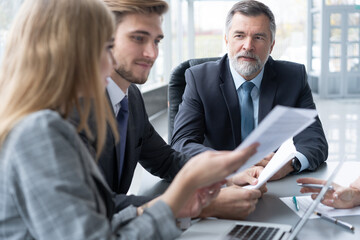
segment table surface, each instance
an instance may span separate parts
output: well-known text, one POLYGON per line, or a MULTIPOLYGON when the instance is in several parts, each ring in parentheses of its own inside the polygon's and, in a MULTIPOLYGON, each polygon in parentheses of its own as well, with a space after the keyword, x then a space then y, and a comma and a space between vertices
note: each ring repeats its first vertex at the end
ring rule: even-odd
MULTIPOLYGON (((267 222, 294 225, 298 222, 299 218, 297 214, 283 203, 279 198, 282 197, 297 196, 301 195, 300 190, 296 183, 296 179, 300 177, 314 177, 324 179, 328 177, 337 165, 337 162, 329 162, 324 164, 315 172, 304 172, 300 174, 288 176, 283 179, 267 183, 268 191, 259 201, 254 212, 248 216, 247 221, 267 222)), ((324 239, 328 240, 335 239, 344 239, 348 240, 355 239, 360 240, 360 216, 336 217, 355 226, 355 232, 353 233, 339 226, 321 219, 309 219, 298 235, 298 239, 324 239)), ((360 176, 360 162, 346 161, 334 181, 346 186, 360 176)), ((147 174, 142 179, 139 194, 143 194, 150 195, 163 192, 169 184, 147 174)))

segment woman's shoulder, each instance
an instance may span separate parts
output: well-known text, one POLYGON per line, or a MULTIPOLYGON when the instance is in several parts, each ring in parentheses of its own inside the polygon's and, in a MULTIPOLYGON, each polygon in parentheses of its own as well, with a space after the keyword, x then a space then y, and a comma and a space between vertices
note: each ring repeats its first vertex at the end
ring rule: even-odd
POLYGON ((48 141, 52 141, 60 136, 66 139, 74 139, 74 136, 77 135, 75 128, 67 121, 57 112, 52 110, 41 110, 30 114, 21 119, 14 127, 11 131, 5 142, 8 148, 14 148, 19 149, 20 145, 23 148, 32 147, 41 143, 48 141))
POLYGON ((73 126, 69 123, 57 112, 52 110, 47 109, 45 110, 41 110, 30 114, 20 120, 18 124, 14 128, 14 133, 25 134, 35 135, 39 135, 50 132, 61 132, 65 133, 67 132, 71 133, 75 130, 73 126))

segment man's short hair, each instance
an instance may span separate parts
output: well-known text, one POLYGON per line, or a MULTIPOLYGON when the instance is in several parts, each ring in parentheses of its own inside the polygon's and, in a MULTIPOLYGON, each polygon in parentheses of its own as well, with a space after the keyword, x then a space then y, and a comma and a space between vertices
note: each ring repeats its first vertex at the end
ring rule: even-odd
POLYGON ((161 16, 165 13, 166 13, 169 7, 166 1, 162 0, 103 0, 105 3, 115 15, 116 23, 117 26, 122 20, 125 15, 130 14, 138 13, 141 14, 150 14, 155 13, 161 16))
POLYGON ((268 17, 270 24, 270 28, 272 40, 272 43, 275 39, 276 28, 275 19, 275 18, 272 12, 269 7, 262 3, 254 0, 245 0, 237 3, 230 9, 226 18, 226 35, 228 34, 230 29, 233 17, 236 13, 239 13, 246 16, 255 17, 263 14, 268 17))

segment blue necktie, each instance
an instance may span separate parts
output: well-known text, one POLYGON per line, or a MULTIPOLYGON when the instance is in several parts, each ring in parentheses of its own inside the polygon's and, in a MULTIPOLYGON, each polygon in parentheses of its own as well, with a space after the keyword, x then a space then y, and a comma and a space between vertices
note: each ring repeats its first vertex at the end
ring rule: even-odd
POLYGON ((240 99, 241 117, 241 137, 242 141, 249 135, 254 128, 254 113, 253 102, 251 96, 251 92, 254 86, 256 86, 251 82, 247 81, 243 83, 239 89, 242 91, 242 94, 239 94, 240 99))
POLYGON ((117 152, 118 168, 119 173, 118 171, 119 182, 120 182, 124 160, 126 141, 127 130, 128 120, 128 100, 127 96, 125 96, 120 103, 120 109, 116 117, 118 125, 118 130, 120 138, 120 140, 118 144, 117 145, 117 152))

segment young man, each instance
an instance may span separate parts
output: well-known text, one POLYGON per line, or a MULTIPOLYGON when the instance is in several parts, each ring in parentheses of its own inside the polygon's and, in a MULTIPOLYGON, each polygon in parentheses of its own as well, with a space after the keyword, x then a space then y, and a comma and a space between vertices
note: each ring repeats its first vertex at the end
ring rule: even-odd
MULTIPOLYGON (((275 61, 270 56, 275 43, 275 34, 276 28, 274 16, 270 9, 262 3, 251 0, 245 0, 235 4, 229 12, 226 21, 226 33, 225 37, 228 53, 219 61, 207 63, 190 68, 185 74, 187 84, 179 110, 174 122, 174 130, 171 145, 177 150, 192 156, 209 149, 218 150, 234 150, 276 105, 282 105, 300 108, 316 109, 308 83, 304 65, 283 61, 275 61)), ((314 170, 327 159, 328 147, 320 120, 316 117, 316 122, 294 137, 294 143, 297 151, 294 158, 285 165, 276 175, 274 179, 282 178, 290 173, 295 173, 306 169, 314 170)), ((273 155, 270 155, 259 164, 265 166, 273 155)))
MULTIPOLYGON (((117 193, 117 208, 121 209, 131 204, 136 206, 140 206, 152 198, 141 196, 125 196, 130 186, 137 161, 152 174, 171 181, 179 170, 189 158, 175 151, 168 145, 164 141, 149 122, 141 94, 135 84, 142 84, 146 82, 151 68, 158 55, 158 44, 164 36, 161 28, 162 16, 168 9, 167 3, 162 0, 103 0, 114 14, 116 19, 116 28, 113 54, 118 65, 111 75, 107 89, 109 100, 119 121, 119 128, 120 142, 116 143, 113 134, 109 129, 106 142, 99 160, 99 164, 111 189, 117 193), (127 108, 128 118, 125 132, 122 126, 122 120, 118 116, 123 108, 127 108), (123 107, 122 103, 123 99, 128 100, 128 106, 123 107)), ((237 190, 227 201, 235 208, 229 211, 237 218, 243 218, 253 211, 258 199, 261 195, 260 190, 247 190, 236 186, 237 190)), ((252 183, 258 175, 258 167, 237 176, 234 182, 241 184, 252 183)), ((85 134, 81 134, 82 138, 92 153, 96 154, 95 141, 90 141, 85 134)), ((222 212, 222 208, 215 209, 211 208, 205 211, 211 216, 221 216, 215 212, 222 212)), ((223 193, 219 193, 218 199, 222 197, 223 193)))

